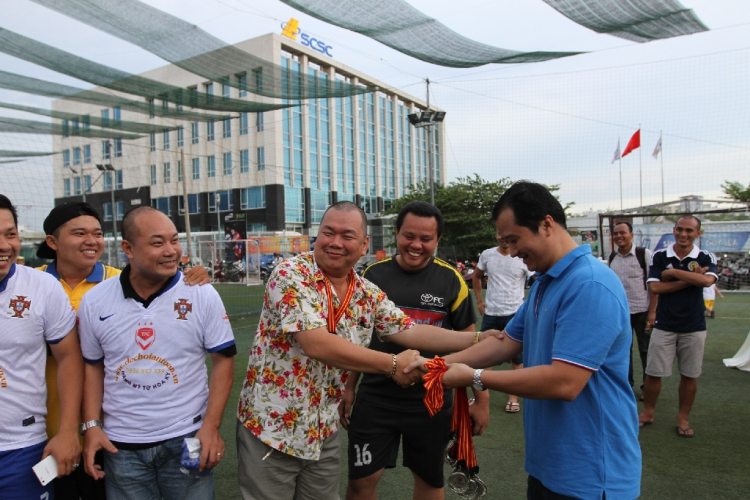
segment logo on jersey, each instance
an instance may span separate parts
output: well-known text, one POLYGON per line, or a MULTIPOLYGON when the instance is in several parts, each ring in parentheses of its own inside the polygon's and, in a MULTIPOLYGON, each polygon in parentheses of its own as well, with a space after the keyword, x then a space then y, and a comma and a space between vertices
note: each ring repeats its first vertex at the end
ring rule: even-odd
POLYGON ((30 309, 31 304, 31 300, 26 300, 28 297, 17 295, 15 299, 10 299, 9 307, 11 310, 8 314, 15 318, 24 318, 24 312, 28 309, 30 309))
POLYGON ((698 262, 696 261, 691 261, 688 265, 688 270, 692 271, 696 270, 699 266, 698 262))
POLYGON ((444 299, 440 297, 436 297, 429 294, 424 294, 420 297, 422 305, 431 306, 443 307, 444 299))
MULTIPOLYGON (((144 322, 142 327, 137 330, 135 337, 136 342, 142 350, 146 350, 154 343, 155 339, 155 333, 154 329, 146 326, 147 322, 144 322)), ((148 325, 152 326, 153 322, 149 322, 148 325)), ((141 324, 139 321, 138 325, 140 328, 141 324)))
POLYGON ((7 381, 5 377, 5 375, 1 367, 0 369, 0 388, 7 388, 7 381))
POLYGON ((174 310, 177 311, 178 317, 175 319, 182 320, 187 320, 187 314, 192 311, 192 304, 186 299, 180 299, 174 303, 174 310))

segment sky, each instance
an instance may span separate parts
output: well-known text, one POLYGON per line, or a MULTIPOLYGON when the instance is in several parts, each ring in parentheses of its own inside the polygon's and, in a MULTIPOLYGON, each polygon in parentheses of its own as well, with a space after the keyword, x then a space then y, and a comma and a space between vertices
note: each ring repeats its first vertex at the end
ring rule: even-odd
MULTIPOLYGON (((746 84, 750 70, 750 3, 723 0, 683 0, 709 28, 710 32, 641 44, 593 32, 572 22, 541 1, 467 0, 460 2, 413 0, 409 3, 461 35, 486 44, 514 50, 586 51, 581 55, 534 64, 492 65, 467 69, 445 68, 416 60, 364 36, 314 19, 276 0, 146 0, 149 4, 194 24, 226 42, 235 43, 281 29, 281 24, 294 16, 302 30, 330 43, 334 59, 424 100, 426 78, 431 79, 431 101, 446 111, 446 144, 441 145, 441 160, 447 162, 448 181, 476 174, 488 181, 523 178, 559 186, 562 201, 575 202, 574 211, 619 209, 655 203, 687 195, 701 195, 710 200, 722 196, 721 184, 728 180, 747 184, 750 155, 750 99, 746 84), (622 165, 611 161, 619 139, 622 149, 640 125, 642 148, 622 159, 622 165), (656 160, 650 155, 662 133, 663 156, 656 160)), ((133 73, 140 73, 169 63, 135 46, 25 0, 0 0, 0 26, 81 56, 133 73)), ((37 160, 1 165, 4 179, 0 191, 19 201, 21 221, 38 228, 51 205, 51 160, 37 160)), ((92 86, 0 53, 1 70, 86 88, 92 86)), ((52 150, 49 137, 0 134, 0 149, 52 150)), ((48 108, 50 99, 0 89, 0 100, 48 108)), ((44 118, 0 109, 0 115, 38 120, 44 118)))

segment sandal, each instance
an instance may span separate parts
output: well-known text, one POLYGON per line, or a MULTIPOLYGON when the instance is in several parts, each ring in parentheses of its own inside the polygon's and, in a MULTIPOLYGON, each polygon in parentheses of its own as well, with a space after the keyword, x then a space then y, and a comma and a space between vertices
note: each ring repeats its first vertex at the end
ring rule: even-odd
POLYGON ((508 413, 516 413, 520 411, 520 404, 516 402, 510 402, 506 403, 505 411, 508 413))

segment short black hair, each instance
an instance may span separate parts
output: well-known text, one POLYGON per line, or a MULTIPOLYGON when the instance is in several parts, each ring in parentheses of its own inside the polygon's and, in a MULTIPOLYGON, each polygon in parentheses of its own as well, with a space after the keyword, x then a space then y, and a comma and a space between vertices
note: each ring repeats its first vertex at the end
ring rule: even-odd
POLYGON ((618 225, 624 224, 629 228, 629 232, 632 233, 633 231, 633 227, 631 223, 626 221, 615 221, 613 228, 617 226, 618 225))
POLYGON ((358 212, 361 217, 362 221, 363 237, 367 237, 367 216, 363 209, 356 204, 350 201, 345 200, 339 201, 329 206, 326 210, 321 219, 321 224, 329 210, 345 211, 350 212, 358 212))
POLYGON ((424 201, 414 201, 406 204, 400 211, 396 220, 396 232, 400 231, 407 214, 412 214, 418 217, 429 218, 434 218, 437 223, 437 236, 439 240, 441 238, 444 230, 444 220, 441 212, 436 206, 424 201))
POLYGON ((675 223, 675 228, 680 219, 692 219, 696 221, 698 225, 698 230, 700 231, 702 227, 702 223, 700 219, 693 215, 687 214, 679 217, 675 223))
POLYGON ((10 211, 12 215, 16 229, 18 226, 18 220, 17 211, 10 199, 0 193, 0 209, 6 209, 10 211))
POLYGON ((518 226, 526 227, 534 233, 538 232, 539 223, 548 215, 559 225, 567 229, 565 212, 561 204, 544 185, 528 181, 522 180, 515 183, 505 191, 494 207, 491 220, 495 222, 503 210, 509 208, 513 211, 515 222, 518 226))
POLYGON ((138 215, 143 212, 161 212, 161 211, 150 206, 139 206, 128 211, 124 216, 122 220, 121 232, 123 241, 124 239, 132 243, 133 241, 131 238, 135 237, 134 230, 135 232, 135 220, 138 215))

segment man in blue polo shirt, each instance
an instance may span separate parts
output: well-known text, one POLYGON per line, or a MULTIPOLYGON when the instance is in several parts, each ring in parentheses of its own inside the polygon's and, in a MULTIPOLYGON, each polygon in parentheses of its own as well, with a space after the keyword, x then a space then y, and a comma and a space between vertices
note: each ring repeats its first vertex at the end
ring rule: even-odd
POLYGON ((506 335, 445 357, 450 366, 443 379, 444 386, 487 388, 526 397, 524 420, 528 481, 527 499, 634 499, 640 495, 641 455, 637 437, 638 433, 636 404, 628 380, 629 354, 631 339, 628 302, 621 282, 613 272, 592 256, 588 246, 579 247, 567 232, 564 208, 543 185, 520 181, 507 190, 494 207, 493 216, 498 234, 510 244, 512 256, 518 256, 538 277, 527 298, 505 330, 506 335), (486 371, 469 367, 488 367, 508 361, 523 350, 523 369, 503 371, 486 371))
POLYGON ((696 434, 687 421, 697 392, 697 379, 701 372, 706 333, 703 296, 703 289, 714 284, 718 277, 714 255, 697 247, 694 242, 701 234, 701 221, 695 217, 688 215, 680 218, 675 225, 673 231, 675 243, 655 252, 652 256, 648 282, 651 292, 659 295, 655 325, 650 341, 644 388, 644 410, 639 417, 639 426, 644 426, 653 423, 656 402, 661 389, 661 378, 671 375, 672 366, 676 354, 681 377, 679 387, 679 407, 676 426, 677 436, 691 438, 696 434))

